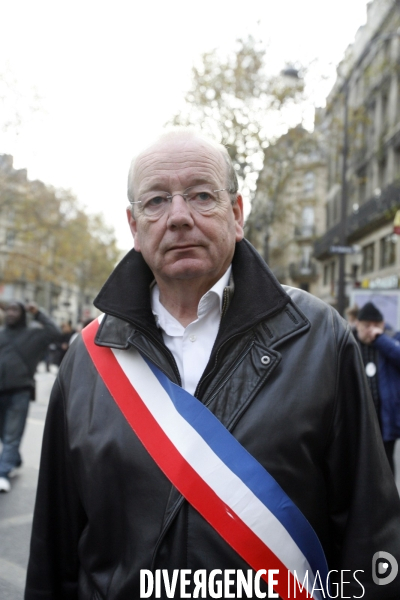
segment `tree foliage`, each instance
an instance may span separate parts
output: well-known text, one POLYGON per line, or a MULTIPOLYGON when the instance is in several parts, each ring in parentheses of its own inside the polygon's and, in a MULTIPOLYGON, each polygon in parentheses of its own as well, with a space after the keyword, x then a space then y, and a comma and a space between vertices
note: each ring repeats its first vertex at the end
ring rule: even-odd
POLYGON ((193 67, 191 88, 186 95, 184 107, 171 119, 171 125, 194 126, 211 135, 226 145, 240 177, 248 188, 254 189, 254 183, 263 163, 265 151, 278 132, 282 133, 280 126, 287 117, 286 110, 301 98, 304 90, 303 80, 268 74, 265 47, 252 36, 242 39, 238 39, 234 51, 227 55, 222 55, 217 49, 204 53, 198 65, 193 67))
POLYGON ((26 171, 15 171, 8 162, 7 168, 0 169, 0 273, 2 281, 6 283, 22 280, 39 283, 51 282, 57 285, 63 282, 78 285, 83 293, 89 293, 100 288, 113 268, 120 255, 114 232, 105 222, 102 216, 87 214, 70 191, 53 187, 38 181, 29 181, 26 177, 26 171))
POLYGON ((290 192, 299 174, 312 170, 323 163, 323 152, 320 136, 316 133, 311 133, 299 126, 291 129, 265 150, 265 163, 257 181, 257 191, 253 200, 252 209, 245 226, 245 233, 247 238, 258 250, 269 264, 274 268, 274 258, 271 254, 271 237, 276 237, 275 241, 279 248, 278 254, 283 252, 286 245, 292 242, 293 227, 299 220, 302 207, 293 197, 290 192), (279 227, 285 223, 285 227, 279 227))

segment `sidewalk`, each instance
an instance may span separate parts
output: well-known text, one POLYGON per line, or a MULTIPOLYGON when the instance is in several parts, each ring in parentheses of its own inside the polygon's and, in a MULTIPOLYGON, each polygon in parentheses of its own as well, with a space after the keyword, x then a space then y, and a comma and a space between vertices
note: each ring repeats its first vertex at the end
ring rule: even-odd
POLYGON ((21 449, 24 462, 21 474, 12 479, 12 489, 9 494, 0 494, 0 600, 22 600, 25 582, 26 568, 29 552, 29 544, 39 468, 41 443, 50 392, 55 378, 55 368, 50 374, 45 371, 44 365, 40 365, 40 369, 36 376, 37 386, 37 400, 30 405, 30 410, 21 449))

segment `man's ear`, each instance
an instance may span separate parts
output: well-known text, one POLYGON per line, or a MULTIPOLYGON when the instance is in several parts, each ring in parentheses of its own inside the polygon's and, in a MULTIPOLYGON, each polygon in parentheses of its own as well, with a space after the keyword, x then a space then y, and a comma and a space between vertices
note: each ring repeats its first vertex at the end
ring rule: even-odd
POLYGON ((242 240, 244 236, 243 230, 244 220, 243 205, 243 201, 242 197, 239 193, 235 203, 232 207, 234 212, 235 219, 236 237, 236 243, 242 240))
POLYGON ((126 209, 127 218, 134 242, 134 247, 136 251, 140 252, 140 246, 137 234, 137 223, 132 213, 131 206, 126 209))

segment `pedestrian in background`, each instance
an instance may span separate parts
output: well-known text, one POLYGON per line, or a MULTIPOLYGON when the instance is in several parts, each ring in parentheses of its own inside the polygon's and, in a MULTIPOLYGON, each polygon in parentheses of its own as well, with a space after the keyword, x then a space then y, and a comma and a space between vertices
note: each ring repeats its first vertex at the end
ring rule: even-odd
POLYGON ((385 449, 392 471, 394 471, 394 450, 395 442, 400 436, 400 332, 396 332, 385 326, 383 314, 372 302, 368 302, 359 311, 355 334, 360 347, 366 374, 379 420, 385 449))
POLYGON ((355 329, 357 321, 359 310, 359 308, 357 304, 352 305, 354 306, 349 307, 346 311, 346 317, 349 324, 353 331, 355 329))
POLYGON ((0 437, 2 444, 2 449, 0 457, 0 492, 10 492, 10 476, 15 469, 21 466, 22 461, 19 449, 26 421, 30 400, 34 399, 34 374, 38 364, 43 357, 49 344, 57 339, 60 334, 59 330, 52 320, 40 311, 36 304, 30 303, 26 306, 20 302, 12 301, 5 309, 4 327, 0 331, 0 437), (33 315, 35 322, 32 327, 27 326, 26 310, 33 315))
POLYGON ((77 327, 73 334, 71 336, 69 340, 69 347, 73 342, 74 340, 78 337, 80 332, 88 325, 93 321, 93 318, 88 318, 78 323, 77 327))
POLYGON ((52 359, 52 363, 59 367, 69 347, 70 339, 74 335, 75 331, 72 327, 71 322, 64 322, 61 326, 61 335, 54 351, 52 359))

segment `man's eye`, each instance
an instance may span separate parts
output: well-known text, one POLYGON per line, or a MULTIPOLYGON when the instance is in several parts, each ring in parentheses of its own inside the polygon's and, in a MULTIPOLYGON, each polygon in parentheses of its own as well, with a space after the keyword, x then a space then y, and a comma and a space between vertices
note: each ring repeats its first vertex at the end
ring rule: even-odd
POLYGON ((194 200, 201 202, 207 202, 214 199, 210 192, 204 191, 202 192, 197 192, 194 197, 194 200))
POLYGON ((150 207, 157 207, 167 202, 167 198, 162 196, 156 196, 146 201, 145 206, 150 207))

